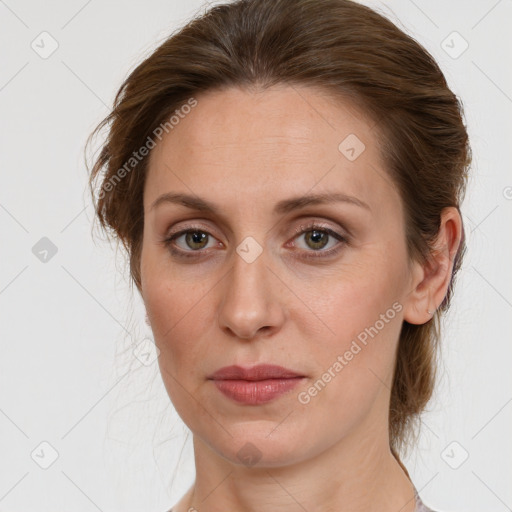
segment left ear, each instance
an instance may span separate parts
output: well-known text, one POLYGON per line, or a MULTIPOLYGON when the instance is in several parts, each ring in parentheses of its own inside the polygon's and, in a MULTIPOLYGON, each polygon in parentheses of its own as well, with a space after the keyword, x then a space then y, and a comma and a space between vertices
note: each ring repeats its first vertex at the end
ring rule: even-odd
POLYGON ((416 261, 413 265, 411 291, 408 295, 404 309, 404 320, 412 324, 423 324, 432 318, 433 314, 445 298, 451 279, 455 256, 460 244, 462 233, 462 220, 458 209, 454 207, 447 207, 442 210, 439 231, 428 260, 424 265, 416 261))

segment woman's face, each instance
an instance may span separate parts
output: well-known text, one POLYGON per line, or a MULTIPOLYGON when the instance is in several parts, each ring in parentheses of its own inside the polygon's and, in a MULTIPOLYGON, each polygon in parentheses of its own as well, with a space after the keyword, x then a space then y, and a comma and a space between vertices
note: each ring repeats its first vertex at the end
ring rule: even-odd
POLYGON ((389 398, 399 331, 409 308, 410 292, 418 281, 417 267, 408 261, 401 199, 382 165, 373 124, 352 106, 335 101, 314 88, 279 86, 256 94, 233 88, 197 96, 197 104, 151 151, 144 197, 145 222, 141 263, 142 293, 160 356, 158 361, 166 389, 177 411, 197 439, 222 458, 239 464, 277 466, 308 459, 341 445, 357 447, 387 439, 389 398), (260 364, 279 365, 299 376, 293 379, 260 373, 250 382, 233 373, 215 381, 211 376, 221 368, 235 365, 248 369, 260 364), (181 194, 158 201, 165 194, 181 194))

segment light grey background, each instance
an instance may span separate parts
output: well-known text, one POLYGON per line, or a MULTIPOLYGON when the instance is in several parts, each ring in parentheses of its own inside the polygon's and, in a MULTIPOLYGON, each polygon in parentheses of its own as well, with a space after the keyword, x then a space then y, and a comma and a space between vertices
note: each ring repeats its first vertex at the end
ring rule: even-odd
MULTIPOLYGON (((190 19, 203 3, 196 0, 165 0, 110 2, 74 0, 31 1, 0 0, 0 220, 1 224, 0 275, 1 348, 0 363, 0 511, 58 510, 91 511, 165 511, 180 498, 193 480, 192 452, 186 429, 170 405, 155 363, 146 367, 133 356, 132 349, 149 335, 138 294, 131 294, 121 254, 91 236, 92 208, 86 187, 87 176, 83 155, 86 137, 108 111, 118 87, 131 69, 175 28, 190 19), (55 255, 36 244, 46 236, 58 250, 55 255), (173 481, 173 472, 185 441, 181 465, 173 481), (48 56, 53 44, 59 47, 48 56)), ((405 461, 425 503, 440 511, 497 512, 511 510, 512 412, 511 371, 512 256, 511 215, 512 211, 511 134, 512 94, 510 21, 512 17, 512 0, 451 1, 399 0, 392 2, 364 2, 379 9, 427 47, 441 65, 453 90, 463 99, 474 155, 472 175, 463 211, 469 248, 443 338, 442 363, 436 395, 426 415, 418 448, 405 461), (466 40, 470 47, 458 57, 466 40)))

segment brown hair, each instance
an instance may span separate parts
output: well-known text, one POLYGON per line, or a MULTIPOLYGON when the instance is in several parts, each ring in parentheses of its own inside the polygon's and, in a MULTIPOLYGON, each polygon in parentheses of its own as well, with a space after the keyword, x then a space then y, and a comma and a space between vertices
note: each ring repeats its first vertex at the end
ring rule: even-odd
MULTIPOLYGON (((265 88, 277 84, 286 84, 319 87, 334 96, 347 98, 369 115, 375 123, 386 168, 400 193, 405 208, 406 234, 410 258, 427 263, 439 228, 441 209, 451 206, 459 207, 464 194, 471 153, 462 115, 462 105, 448 86, 442 72, 430 54, 417 42, 384 17, 369 8, 349 0, 238 0, 228 4, 216 5, 173 34, 130 73, 118 91, 112 112, 102 121, 91 136, 108 126, 108 135, 91 170, 90 185, 97 216, 103 229, 117 236, 129 255, 131 277, 140 292, 140 260, 144 218, 143 194, 148 158, 133 163, 133 151, 147 144, 155 130, 186 102, 202 92, 230 87, 265 88), (100 183, 99 195, 94 197, 98 179, 100 183)), ((435 377, 437 346, 440 335, 439 317, 449 306, 455 275, 459 269, 465 247, 464 236, 454 261, 452 278, 447 294, 432 320, 422 325, 402 324, 390 402, 389 427, 391 450, 399 462, 398 452, 404 451, 418 424, 419 416, 432 395, 435 377)))

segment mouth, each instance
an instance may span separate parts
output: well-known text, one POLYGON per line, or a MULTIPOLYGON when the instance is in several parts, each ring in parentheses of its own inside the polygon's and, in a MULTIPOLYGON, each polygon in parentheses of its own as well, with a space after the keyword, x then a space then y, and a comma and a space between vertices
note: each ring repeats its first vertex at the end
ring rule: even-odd
POLYGON ((220 391, 228 398, 240 404, 253 405, 258 405, 267 403, 289 392, 303 380, 305 376, 294 371, 280 366, 263 364, 248 368, 237 366, 223 367, 208 377, 216 387, 220 391))

